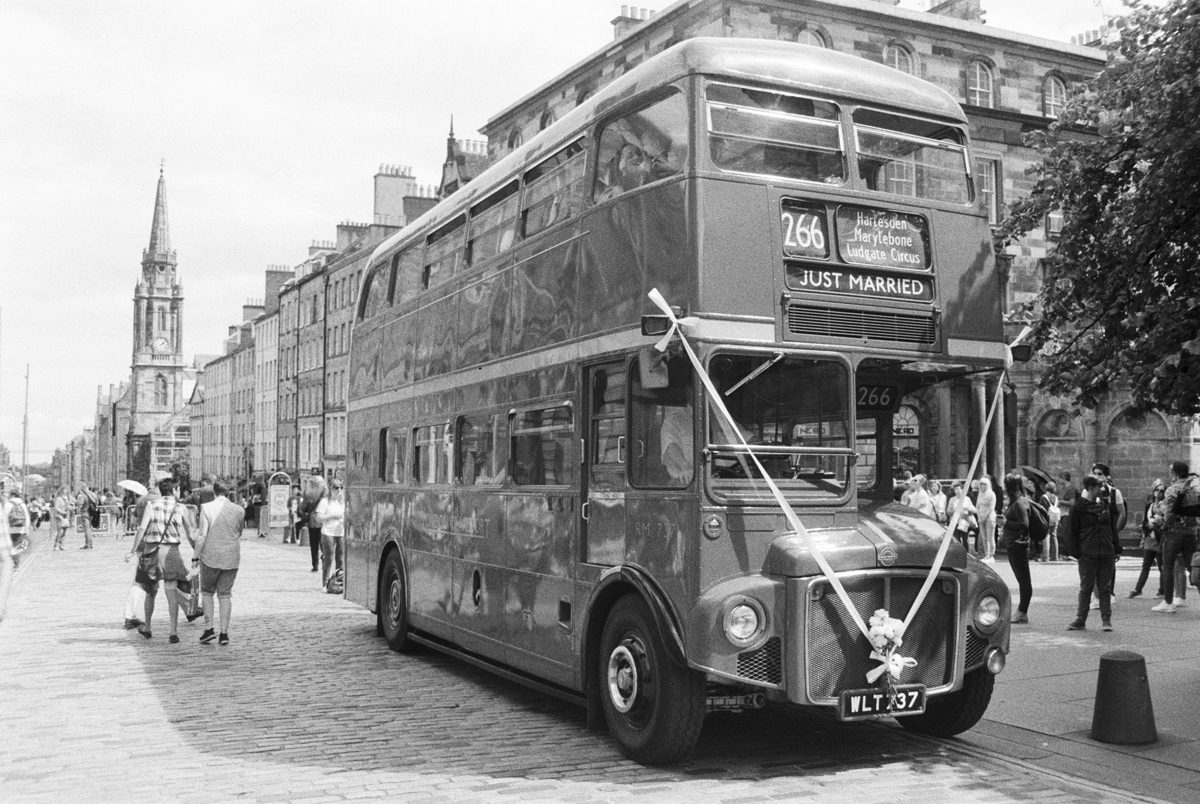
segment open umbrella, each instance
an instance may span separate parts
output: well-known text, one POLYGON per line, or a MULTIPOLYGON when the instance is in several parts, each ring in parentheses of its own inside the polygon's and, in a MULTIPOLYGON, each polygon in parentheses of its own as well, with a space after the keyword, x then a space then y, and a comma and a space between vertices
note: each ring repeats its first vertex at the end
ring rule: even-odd
POLYGON ((45 482, 46 478, 40 474, 32 473, 25 476, 25 482, 30 483, 40 483, 45 482))
POLYGON ((140 496, 148 494, 147 488, 141 483, 135 480, 129 479, 118 481, 117 486, 132 492, 140 496))

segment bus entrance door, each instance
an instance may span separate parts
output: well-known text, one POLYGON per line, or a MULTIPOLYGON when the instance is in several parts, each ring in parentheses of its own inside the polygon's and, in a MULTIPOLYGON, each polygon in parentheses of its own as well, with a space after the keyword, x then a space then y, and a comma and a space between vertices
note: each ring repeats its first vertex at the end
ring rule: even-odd
POLYGON ((582 479, 583 502, 580 528, 584 560, 589 563, 610 566, 622 563, 625 557, 626 460, 628 447, 626 432, 626 369, 623 361, 592 366, 585 369, 585 468, 582 479))

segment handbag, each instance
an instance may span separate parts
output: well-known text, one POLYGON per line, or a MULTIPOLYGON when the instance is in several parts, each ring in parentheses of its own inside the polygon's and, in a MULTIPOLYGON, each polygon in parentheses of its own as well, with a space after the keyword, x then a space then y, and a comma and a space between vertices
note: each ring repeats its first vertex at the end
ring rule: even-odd
POLYGON ((155 543, 148 551, 144 545, 143 550, 139 557, 137 569, 135 575, 135 582, 145 585, 154 585, 161 579, 161 569, 158 562, 158 547, 155 543))

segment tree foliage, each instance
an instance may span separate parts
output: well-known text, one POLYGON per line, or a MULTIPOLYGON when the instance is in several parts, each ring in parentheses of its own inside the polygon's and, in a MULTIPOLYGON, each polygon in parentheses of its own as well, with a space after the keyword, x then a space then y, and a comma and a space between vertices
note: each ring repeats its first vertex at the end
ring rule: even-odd
POLYGON ((1099 76, 1070 100, 1062 116, 1047 130, 1030 134, 1026 142, 1040 154, 1031 195, 1014 205, 997 235, 1002 247, 1041 224, 1050 211, 1063 212, 1063 230, 1045 263, 1045 279, 1033 312, 1033 341, 1046 368, 1039 385, 1049 392, 1073 396, 1082 407, 1096 407, 1118 381, 1129 383, 1135 408, 1185 415, 1200 413, 1200 0, 1132 1, 1118 41, 1111 46, 1109 63, 1099 76))

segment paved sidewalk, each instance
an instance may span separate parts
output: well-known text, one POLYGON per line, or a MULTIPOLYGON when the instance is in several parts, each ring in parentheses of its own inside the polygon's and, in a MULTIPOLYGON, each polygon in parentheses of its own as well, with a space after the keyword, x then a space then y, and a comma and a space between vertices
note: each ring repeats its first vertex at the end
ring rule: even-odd
MULTIPOLYGON (((1200 801, 1200 593, 1190 587, 1186 606, 1173 615, 1152 612, 1158 580, 1158 571, 1153 569, 1142 597, 1129 599, 1141 566, 1141 557, 1124 557, 1118 561, 1112 632, 1101 632, 1099 611, 1090 611, 1085 631, 1066 631, 1066 625, 1074 618, 1079 578, 1073 561, 1031 564, 1033 592, 1029 625, 1014 625, 1009 662, 999 681, 985 721, 961 738, 975 747, 1008 753, 1039 767, 1060 770, 1118 788, 1176 801, 1200 801), (1090 739, 1101 656, 1112 650, 1129 650, 1144 656, 1159 741, 1147 745, 1125 746, 1100 743, 1090 739)), ((1015 603, 1017 592, 1013 574, 1002 554, 993 567, 1008 581, 1015 603)))
MULTIPOLYGON (((1017 636, 1010 669, 1001 678, 990 718, 962 739, 934 740, 912 735, 890 722, 845 725, 826 715, 778 710, 710 717, 695 758, 668 768, 646 768, 623 758, 605 733, 587 730, 582 711, 435 653, 395 654, 374 633, 374 619, 363 609, 318 589, 306 548, 245 538, 229 647, 198 644, 201 622, 180 625, 181 644, 170 646, 162 596, 149 641, 120 626, 133 565, 121 560, 129 542, 98 538, 96 551, 80 551, 75 537, 66 552, 52 552, 42 532, 16 579, 8 617, 0 626, 0 678, 4 678, 0 800, 18 802, 169 800, 176 802, 396 800, 705 801, 938 802, 1105 802, 1197 799, 1195 765, 1168 750, 1193 747, 1194 737, 1160 715, 1159 724, 1172 746, 1126 750, 1093 744, 1080 734, 1092 660, 1081 651, 1060 651, 1054 645, 1092 644, 1097 656, 1106 646, 1100 634, 1065 635, 1052 608, 1049 579, 1040 579, 1034 626, 1017 636)), ((1102 636, 1113 643, 1132 632, 1118 608, 1117 633, 1102 636)), ((1200 610, 1158 628, 1190 629, 1200 610)), ((1162 702, 1160 661, 1152 672, 1156 701, 1162 702)))

